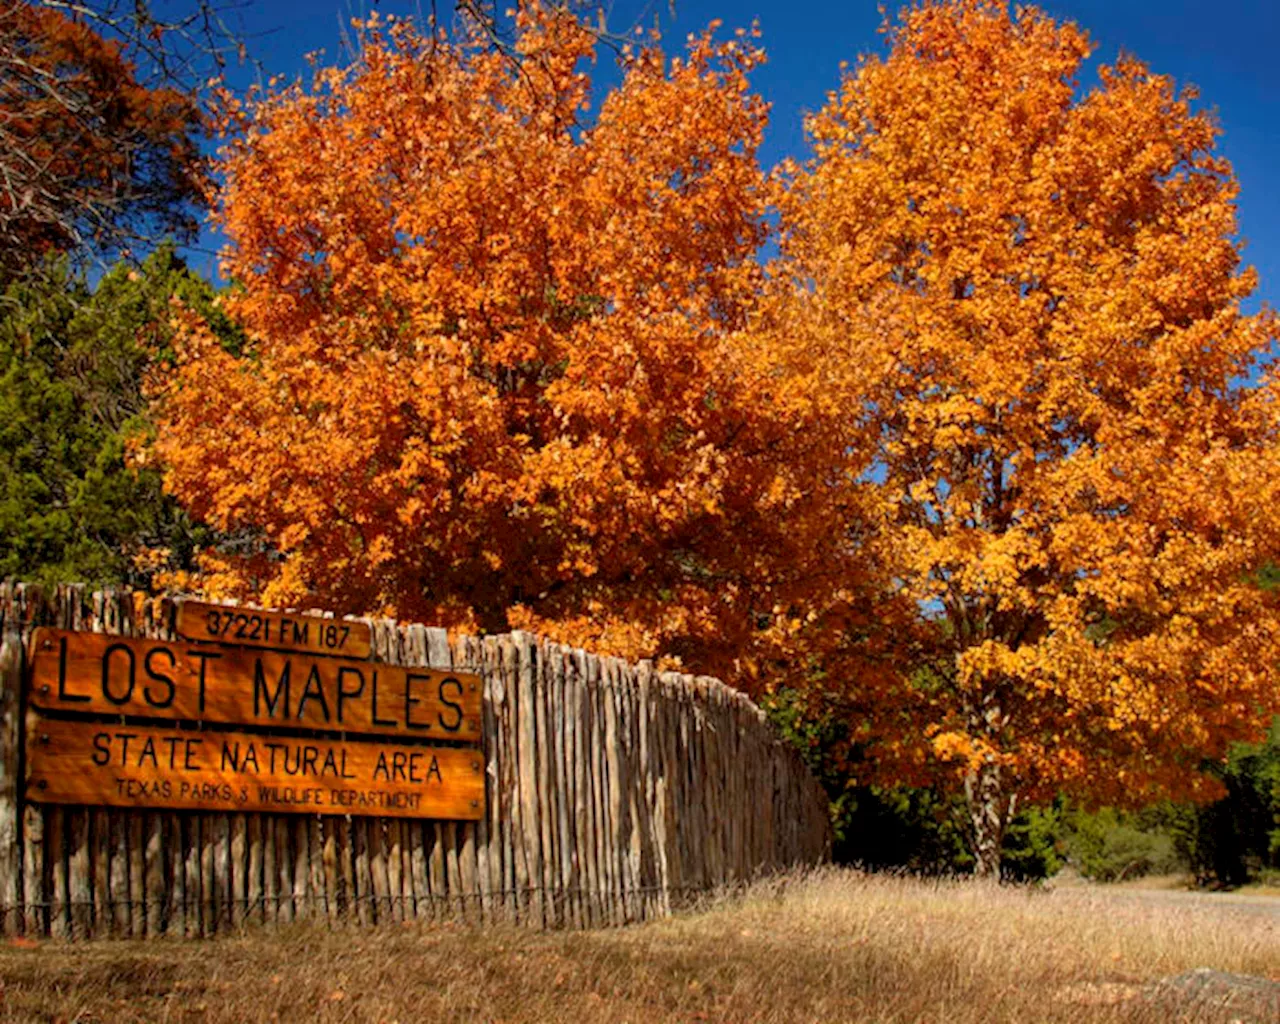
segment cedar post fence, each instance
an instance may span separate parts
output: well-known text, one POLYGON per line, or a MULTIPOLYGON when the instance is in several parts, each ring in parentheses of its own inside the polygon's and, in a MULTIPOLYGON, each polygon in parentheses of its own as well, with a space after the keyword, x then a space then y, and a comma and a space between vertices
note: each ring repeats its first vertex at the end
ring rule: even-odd
POLYGON ((482 677, 487 814, 478 822, 347 816, 122 809, 33 803, 23 800, 24 674, 29 633, 40 625, 173 641, 176 603, 122 590, 93 592, 72 584, 47 593, 32 585, 0 585, 0 933, 62 936, 201 936, 239 927, 306 920, 368 924, 414 920, 514 921, 539 927, 593 927, 625 924, 664 915, 693 896, 787 867, 817 863, 828 857, 831 839, 825 796, 793 750, 775 736, 748 698, 711 678, 661 672, 516 633, 478 638, 378 618, 371 621, 374 661, 475 672, 482 677))

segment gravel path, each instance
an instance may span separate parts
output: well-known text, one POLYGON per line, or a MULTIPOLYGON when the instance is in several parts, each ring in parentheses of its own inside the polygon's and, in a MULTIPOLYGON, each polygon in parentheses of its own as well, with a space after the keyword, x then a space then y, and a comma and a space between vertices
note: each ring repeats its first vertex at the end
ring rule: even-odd
POLYGON ((1199 911, 1254 915, 1280 928, 1280 895, 1261 894, 1248 891, 1238 892, 1210 892, 1167 889, 1150 889, 1115 886, 1107 889, 1106 894, 1111 897, 1199 911))

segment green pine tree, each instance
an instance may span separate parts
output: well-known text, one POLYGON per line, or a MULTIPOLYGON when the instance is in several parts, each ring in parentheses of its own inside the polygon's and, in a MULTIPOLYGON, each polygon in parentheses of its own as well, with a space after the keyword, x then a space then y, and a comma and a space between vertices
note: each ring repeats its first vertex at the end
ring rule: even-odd
POLYGON ((125 457, 127 438, 149 429, 143 383, 149 368, 161 369, 170 357, 171 298, 176 297, 211 319, 229 345, 240 344, 236 331, 217 310, 211 285, 190 272, 170 248, 161 248, 139 268, 117 265, 93 289, 60 264, 0 292, 0 575, 52 584, 66 581, 147 586, 153 568, 139 557, 146 551, 167 550, 169 565, 182 568, 209 539, 163 491, 158 469, 129 467, 125 457))

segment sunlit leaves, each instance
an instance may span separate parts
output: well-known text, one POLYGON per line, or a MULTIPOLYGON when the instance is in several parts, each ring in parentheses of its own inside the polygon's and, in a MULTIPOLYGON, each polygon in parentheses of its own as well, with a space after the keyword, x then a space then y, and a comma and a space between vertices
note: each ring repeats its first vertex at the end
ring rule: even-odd
POLYGON ((267 542, 257 557, 211 562, 203 587, 282 604, 310 603, 491 630, 520 625, 629 656, 664 655, 751 682, 742 666, 788 649, 807 610, 847 606, 855 552, 841 531, 851 508, 827 484, 844 456, 812 402, 778 377, 779 361, 745 330, 759 296, 769 188, 755 156, 767 110, 747 82, 761 56, 750 35, 692 37, 684 55, 668 58, 653 44, 623 56, 620 85, 600 98, 590 94, 596 38, 563 10, 526 3, 517 21, 516 60, 476 37, 423 36, 406 22, 367 24, 360 63, 227 109, 232 132, 221 158, 225 271, 238 285, 226 304, 252 340, 244 358, 225 353, 195 321, 187 325, 179 370, 161 395, 158 453, 169 466, 168 486, 197 514, 227 531, 254 529, 267 542))
POLYGON ((879 530, 891 573, 936 627, 922 657, 945 685, 920 700, 916 728, 939 758, 976 783, 995 780, 1002 821, 1015 797, 1045 797, 1065 788, 1116 801, 1197 785, 1196 762, 1263 727, 1278 704, 1275 601, 1249 580, 1277 551, 1275 422, 1270 382, 1247 383, 1269 354, 1276 332, 1272 318, 1241 314, 1254 277, 1239 265, 1232 170, 1214 150, 1217 127, 1169 80, 1127 57, 1085 89, 1078 75, 1091 46, 1081 31, 1036 11, 977 0, 918 3, 890 26, 890 54, 864 61, 809 124, 815 157, 791 174, 783 201, 785 266, 796 286, 782 299, 783 315, 828 363, 827 382, 852 413, 851 443, 865 452, 864 473, 881 494, 879 530))

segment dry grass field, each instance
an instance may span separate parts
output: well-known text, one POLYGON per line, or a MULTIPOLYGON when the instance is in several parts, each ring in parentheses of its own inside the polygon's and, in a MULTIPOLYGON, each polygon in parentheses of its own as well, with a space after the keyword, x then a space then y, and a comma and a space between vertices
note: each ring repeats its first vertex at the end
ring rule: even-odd
POLYGON ((1250 1020, 1238 1013, 1200 1014, 1138 995, 1146 983, 1199 966, 1280 979, 1280 900, 1265 897, 1231 900, 1177 893, 1143 893, 1087 887, 1040 890, 986 886, 963 881, 937 883, 831 870, 762 884, 663 922, 625 929, 583 933, 539 933, 511 928, 413 927, 379 931, 303 929, 198 942, 181 941, 12 944, 0 950, 0 1021, 128 1022, 135 1021, 478 1021, 637 1024, 652 1022, 1020 1022, 1250 1020))

